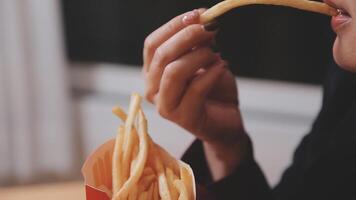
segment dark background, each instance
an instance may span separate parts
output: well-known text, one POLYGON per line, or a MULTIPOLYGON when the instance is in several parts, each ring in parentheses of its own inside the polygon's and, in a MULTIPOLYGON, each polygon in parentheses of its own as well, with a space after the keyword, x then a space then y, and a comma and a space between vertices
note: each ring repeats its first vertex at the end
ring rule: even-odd
MULTIPOLYGON (((230 63, 234 73, 241 76, 308 83, 320 83, 324 76, 326 66, 332 59, 332 43, 334 35, 330 29, 330 21, 329 17, 284 7, 266 6, 255 5, 238 8, 222 16, 218 19, 220 26, 220 31, 217 37, 217 45, 222 54, 230 63)), ((67 55, 71 61, 88 62, 107 62, 133 64, 139 66, 142 62, 142 55, 143 41, 148 34, 176 15, 200 7, 209 7, 219 2, 208 0, 148 0, 143 1, 123 0, 62 0, 66 35, 67 55)))

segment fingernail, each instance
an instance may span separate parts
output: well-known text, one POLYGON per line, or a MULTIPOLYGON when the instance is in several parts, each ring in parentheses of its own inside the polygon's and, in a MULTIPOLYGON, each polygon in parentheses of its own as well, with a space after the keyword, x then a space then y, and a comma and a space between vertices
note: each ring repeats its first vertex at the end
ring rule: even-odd
POLYGON ((219 26, 218 22, 217 21, 214 21, 210 22, 206 24, 203 26, 206 31, 212 32, 218 30, 219 26))
POLYGON ((188 13, 183 17, 183 21, 185 24, 189 24, 193 22, 198 19, 199 15, 199 11, 196 9, 188 13))

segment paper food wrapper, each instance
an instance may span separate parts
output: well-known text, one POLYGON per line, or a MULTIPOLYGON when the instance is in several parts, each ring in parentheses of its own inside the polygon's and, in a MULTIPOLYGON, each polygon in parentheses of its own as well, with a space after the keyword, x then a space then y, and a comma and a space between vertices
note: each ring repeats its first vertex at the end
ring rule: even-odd
POLYGON ((112 139, 100 146, 96 151, 91 154, 85 162, 82 168, 82 173, 84 177, 86 194, 86 200, 111 200, 112 178, 112 157, 115 143, 115 139, 112 139))
MULTIPOLYGON (((113 139, 108 141, 102 145, 96 150, 91 154, 85 162, 82 168, 82 173, 84 177, 85 182, 86 198, 88 200, 110 200, 112 197, 112 159, 115 143, 115 139, 113 139)), ((175 170, 182 170, 186 172, 191 180, 192 185, 189 189, 193 190, 192 192, 194 196, 193 199, 196 199, 196 192, 194 176, 193 172, 190 166, 181 161, 175 159, 171 156, 162 148, 158 145, 153 143, 157 152, 157 149, 160 153, 160 156, 165 166, 169 166, 175 170)))

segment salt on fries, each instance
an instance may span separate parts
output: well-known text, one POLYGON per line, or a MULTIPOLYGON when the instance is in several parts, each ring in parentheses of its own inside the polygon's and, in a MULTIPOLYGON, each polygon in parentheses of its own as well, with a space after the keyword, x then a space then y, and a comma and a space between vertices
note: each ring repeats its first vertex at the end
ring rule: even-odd
POLYGON ((273 5, 280 6, 285 6, 299 9, 323 14, 332 16, 337 15, 337 10, 324 3, 307 0, 226 0, 217 4, 209 9, 201 15, 200 20, 201 24, 206 24, 219 16, 235 8, 248 5, 257 4, 273 5))
POLYGON ((140 106, 141 102, 141 97, 137 94, 132 94, 128 115, 119 107, 113 108, 113 113, 119 117, 125 123, 119 127, 117 136, 115 142, 114 150, 112 160, 112 200, 195 200, 195 185, 193 172, 188 165, 171 157, 165 150, 158 145, 154 143, 147 133, 147 120, 140 106))

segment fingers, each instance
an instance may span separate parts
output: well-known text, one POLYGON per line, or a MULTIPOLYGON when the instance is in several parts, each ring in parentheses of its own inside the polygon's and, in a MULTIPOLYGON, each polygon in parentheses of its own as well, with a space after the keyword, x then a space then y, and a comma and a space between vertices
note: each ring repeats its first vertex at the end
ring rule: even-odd
POLYGON ((175 109, 178 105, 185 91, 188 84, 198 72, 202 68, 206 68, 219 59, 220 57, 212 52, 210 48, 206 47, 200 47, 187 54, 183 56, 177 60, 169 64, 164 70, 159 88, 157 105, 160 115, 165 115, 175 109))
MULTIPOLYGON (((196 112, 200 111, 196 109, 203 109, 204 103, 207 96, 209 92, 217 83, 226 71, 226 64, 223 60, 219 60, 219 61, 215 63, 201 75, 192 81, 183 97, 179 106, 178 105, 179 112, 183 113, 196 112)), ((189 126, 187 123, 182 126, 189 126)), ((184 123, 186 122, 181 122, 184 123)))
POLYGON ((186 27, 174 35, 161 45, 155 52, 148 71, 146 74, 147 80, 146 84, 147 88, 147 92, 146 97, 152 100, 154 96, 158 91, 162 75, 165 68, 169 63, 177 59, 194 48, 202 44, 206 44, 209 40, 211 42, 216 32, 208 32, 200 25, 197 24, 186 27))
POLYGON ((188 12, 176 17, 159 28, 148 36, 145 41, 144 46, 143 56, 144 60, 144 71, 147 71, 151 62, 154 53, 159 46, 175 34, 188 25, 199 22, 199 15, 205 10, 201 9, 198 9, 200 10, 195 10, 188 12))

